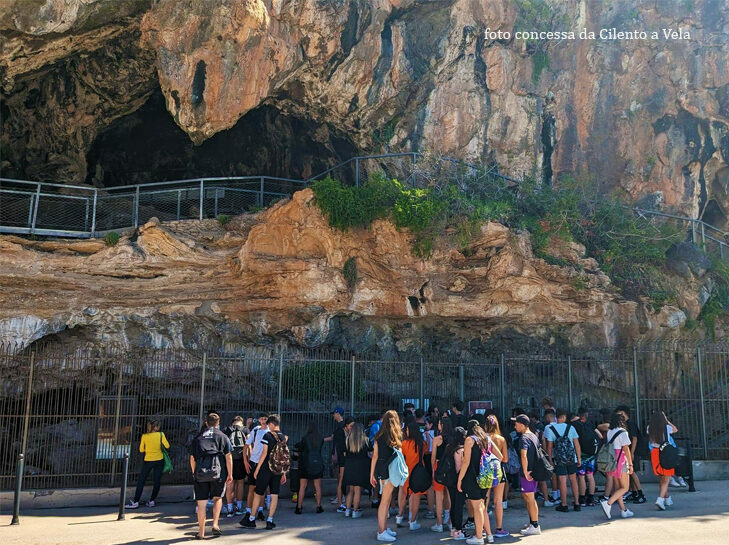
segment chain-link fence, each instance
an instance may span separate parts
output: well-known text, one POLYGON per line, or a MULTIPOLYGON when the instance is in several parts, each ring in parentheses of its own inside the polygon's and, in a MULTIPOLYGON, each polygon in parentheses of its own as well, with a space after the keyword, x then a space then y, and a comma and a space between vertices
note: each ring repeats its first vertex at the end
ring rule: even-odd
POLYGON ((526 410, 539 409, 542 396, 550 396, 559 407, 574 411, 581 405, 595 410, 625 403, 643 428, 653 410, 664 410, 691 444, 697 458, 729 460, 729 344, 662 345, 620 350, 585 350, 571 354, 541 352, 488 354, 477 360, 460 360, 438 357, 409 358, 387 361, 338 352, 275 353, 259 349, 242 349, 231 352, 175 349, 118 349, 111 347, 49 345, 20 350, 5 346, 0 352, 0 489, 12 488, 17 454, 25 452, 24 486, 29 489, 120 485, 124 453, 131 455, 130 483, 141 460, 137 445, 148 418, 159 418, 170 442, 175 471, 164 478, 171 483, 185 483, 189 478, 186 444, 195 435, 205 414, 211 409, 221 414, 224 426, 236 415, 251 416, 262 410, 281 413, 283 431, 298 442, 310 420, 316 422, 323 434, 332 432, 331 409, 340 407, 366 425, 371 417, 390 407, 400 411, 407 400, 420 407, 449 408, 454 400, 490 402, 503 419, 516 405, 526 410))

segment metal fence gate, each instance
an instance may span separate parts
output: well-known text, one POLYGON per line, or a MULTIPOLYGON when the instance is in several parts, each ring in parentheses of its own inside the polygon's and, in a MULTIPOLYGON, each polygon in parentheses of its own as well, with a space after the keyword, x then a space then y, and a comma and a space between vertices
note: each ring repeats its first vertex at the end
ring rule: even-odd
POLYGON ((51 345, 22 349, 0 346, 0 489, 12 489, 18 453, 25 452, 24 488, 32 489, 120 485, 124 453, 130 453, 130 482, 134 481, 141 458, 137 447, 148 418, 160 418, 169 441, 175 472, 164 477, 169 484, 189 481, 187 443, 198 432, 203 416, 210 410, 218 412, 227 426, 235 415, 254 416, 258 411, 280 412, 284 432, 295 442, 301 438, 308 423, 313 420, 325 436, 332 431, 331 411, 338 406, 362 424, 389 407, 401 410, 404 401, 412 401, 416 406, 449 408, 454 400, 490 401, 503 419, 516 405, 527 410, 539 408, 542 396, 550 396, 559 407, 574 411, 581 405, 593 410, 627 404, 643 428, 653 410, 664 410, 691 444, 696 458, 729 460, 729 346, 723 344, 661 345, 615 350, 585 350, 571 354, 528 352, 483 355, 480 359, 461 360, 438 357, 408 358, 387 361, 337 352, 275 353, 257 348, 229 351, 166 349, 121 349, 112 347, 51 345))

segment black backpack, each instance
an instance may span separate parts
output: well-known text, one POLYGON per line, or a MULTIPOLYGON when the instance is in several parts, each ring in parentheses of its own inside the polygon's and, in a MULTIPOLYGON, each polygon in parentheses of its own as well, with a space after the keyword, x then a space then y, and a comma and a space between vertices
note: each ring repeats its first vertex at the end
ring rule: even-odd
POLYGON ((532 441, 536 449, 536 453, 532 473, 532 478, 536 481, 548 481, 552 476, 554 469, 553 465, 550 462, 546 454, 539 444, 535 441, 532 441))
POLYGON ((661 467, 668 470, 677 468, 679 462, 679 454, 678 449, 667 441, 664 441, 659 448, 659 462, 661 467))
POLYGON ((550 425, 555 438, 553 450, 553 458, 557 464, 567 464, 574 463, 576 455, 574 444, 572 439, 569 438, 569 432, 572 425, 568 422, 563 435, 560 435, 557 431, 556 426, 550 425))
POLYGON ((423 458, 421 453, 419 462, 414 467, 409 478, 409 488, 415 493, 424 493, 432 486, 432 477, 423 464, 423 458))
POLYGON ((434 480, 440 484, 449 487, 455 487, 457 484, 458 475, 456 471, 455 461, 453 455, 446 455, 438 462, 436 470, 435 469, 434 480))
POLYGON ((584 423, 579 422, 579 425, 575 425, 579 436, 579 441, 582 457, 590 457, 595 455, 597 451, 598 437, 592 427, 589 423, 584 423))
POLYGON ((246 442, 246 438, 244 433, 242 429, 234 428, 233 429, 229 436, 229 439, 231 443, 232 451, 232 459, 243 460, 243 453, 245 446, 246 442))
POLYGON ((305 469, 309 476, 322 474, 324 469, 323 461, 320 449, 321 447, 315 449, 311 443, 309 438, 307 436, 306 441, 307 453, 305 469))

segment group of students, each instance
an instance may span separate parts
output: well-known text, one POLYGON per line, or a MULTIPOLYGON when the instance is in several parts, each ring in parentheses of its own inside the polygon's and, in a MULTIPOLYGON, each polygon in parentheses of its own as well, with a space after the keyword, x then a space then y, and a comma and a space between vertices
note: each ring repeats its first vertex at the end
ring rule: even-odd
MULTIPOLYGON (((402 415, 391 409, 368 419, 366 427, 336 407, 332 414, 335 431, 325 438, 313 420, 308 425, 305 433, 289 452, 289 438, 281 432, 279 415, 259 413, 255 427, 252 418, 235 417, 230 426, 220 429, 220 417, 210 412, 201 430, 188 445, 197 506, 198 539, 204 538, 207 502, 212 502, 212 535, 221 535, 218 517, 241 515, 240 526, 255 530, 257 520, 265 521, 267 530, 273 530, 281 485, 290 477, 296 515, 303 514, 307 486, 313 484, 316 513, 323 513, 321 480, 325 469, 323 444, 333 442, 332 466, 338 479, 337 496, 331 500, 345 517, 360 518, 362 496, 368 493, 377 512, 377 541, 396 542, 398 532, 388 527, 387 519, 394 514, 396 526, 418 531, 421 499, 427 499, 426 518, 436 519, 430 529, 435 532, 450 530, 450 538, 475 545, 511 535, 502 526, 510 488, 522 492, 529 522, 519 531, 523 535, 540 534, 538 498, 543 497, 545 507, 556 506, 557 511, 567 512, 567 481, 572 489, 573 511, 599 504, 609 520, 613 504, 618 503, 622 518, 634 516, 625 503, 646 501, 634 470, 637 430, 631 430, 628 407, 601 412, 601 422, 593 425, 585 408, 573 415, 553 407, 550 398, 543 399, 543 418, 515 407, 508 431, 504 434, 494 410, 466 418, 460 400, 442 414, 436 406, 426 412, 406 403, 402 415), (596 499, 594 473, 599 469, 607 475, 604 497, 596 499), (493 533, 487 510, 492 503, 494 519, 493 533)), ((661 412, 655 412, 646 431, 651 450, 651 464, 660 482, 656 507, 665 509, 673 503, 667 489, 675 477, 669 461, 676 429, 661 412)), ((154 472, 154 486, 149 503, 152 507, 159 491, 161 453, 169 444, 157 421, 150 423, 139 444, 145 456, 135 495, 127 508, 138 508, 147 475, 154 472)))

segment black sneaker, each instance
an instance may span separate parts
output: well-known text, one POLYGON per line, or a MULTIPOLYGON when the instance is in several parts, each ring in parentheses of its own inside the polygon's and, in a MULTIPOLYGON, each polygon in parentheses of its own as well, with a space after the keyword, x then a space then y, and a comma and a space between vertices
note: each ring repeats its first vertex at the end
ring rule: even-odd
POLYGON ((295 509, 294 513, 298 515, 302 514, 302 510, 301 508, 297 506, 295 509))
POLYGON ((642 504, 646 502, 646 497, 642 494, 639 495, 634 497, 633 499, 633 503, 638 504, 642 504))
POLYGON ((273 530, 276 526, 276 524, 275 523, 271 521, 267 521, 265 530, 273 530))
POLYGON ((623 501, 632 501, 635 497, 635 493, 633 492, 627 492, 623 497, 623 501))
POLYGON ((371 508, 375 509, 379 507, 379 501, 372 501, 371 504, 371 508))
POLYGON ((252 529, 256 529, 256 524, 255 520, 251 521, 249 517, 247 516, 240 521, 239 522, 240 526, 244 528, 252 529))
POLYGON ((262 510, 259 510, 257 514, 257 519, 263 521, 267 520, 262 510))
POLYGON ((581 511, 581 505, 576 503, 576 504, 573 505, 573 511, 581 511))
POLYGON ((213 527, 212 530, 212 535, 215 536, 221 536, 223 535, 222 531, 218 528, 213 527))
POLYGON ((564 505, 558 505, 555 510, 559 512, 568 512, 569 510, 568 506, 564 505))
POLYGON ((577 504, 578 503, 582 506, 586 506, 586 496, 582 495, 584 496, 579 496, 578 500, 577 504))
POLYGON ((319 504, 316 508, 316 513, 323 513, 324 511, 323 507, 320 505, 319 504))

